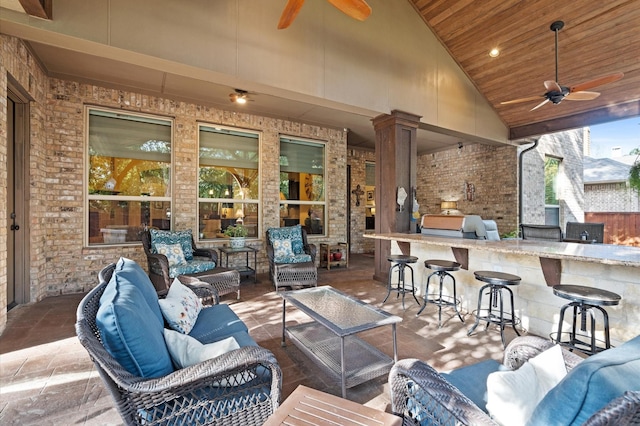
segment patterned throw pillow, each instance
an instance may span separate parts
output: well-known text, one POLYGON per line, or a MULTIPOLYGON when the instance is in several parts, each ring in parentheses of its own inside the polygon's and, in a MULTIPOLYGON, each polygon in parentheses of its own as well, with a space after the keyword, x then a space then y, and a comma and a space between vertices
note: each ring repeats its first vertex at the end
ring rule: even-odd
POLYGON ((165 319, 171 328, 184 334, 188 334, 196 323, 199 314, 203 307, 201 301, 193 291, 184 285, 176 278, 171 285, 165 299, 159 299, 160 308, 165 319))
POLYGON ((274 257, 275 262, 279 263, 283 263, 290 257, 295 256, 292 247, 292 241, 289 239, 281 239, 273 241, 274 257))
POLYGON ((301 225, 290 226, 292 227, 269 228, 269 238, 272 245, 275 245, 275 241, 280 240, 290 240, 292 249, 294 254, 300 254, 304 252, 304 249, 302 237, 302 230, 301 225))
POLYGON ((183 265, 187 263, 183 252, 181 244, 157 244, 156 246, 158 254, 162 254, 166 256, 170 267, 178 265, 183 265))
POLYGON ((192 234, 192 230, 174 231, 166 231, 154 229, 150 229, 151 243, 151 249, 152 253, 158 253, 157 248, 157 244, 164 244, 168 245, 173 244, 181 244, 185 259, 189 261, 193 259, 192 234))

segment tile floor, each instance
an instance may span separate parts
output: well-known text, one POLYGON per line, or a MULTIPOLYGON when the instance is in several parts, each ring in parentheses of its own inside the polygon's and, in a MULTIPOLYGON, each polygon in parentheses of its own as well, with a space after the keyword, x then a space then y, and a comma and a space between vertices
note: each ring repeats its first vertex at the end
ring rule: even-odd
MULTIPOLYGON (((10 311, 6 329, 0 338, 0 424, 40 425, 77 424, 101 425, 121 424, 121 420, 88 355, 75 336, 74 328, 76 308, 83 295, 75 294, 48 298, 38 303, 20 306, 10 311)), ((418 358, 427 361, 441 372, 489 358, 501 360, 502 348, 498 328, 480 329, 473 336, 467 337, 466 332, 473 318, 468 312, 463 325, 451 309, 443 310, 443 327, 438 328, 436 307, 430 306, 417 318, 419 306, 409 297, 403 311, 400 299, 392 295, 382 308, 403 318, 397 329, 399 358, 418 358)), ((283 401, 300 383, 335 395, 341 395, 340 384, 327 375, 292 344, 281 348, 282 299, 275 293, 267 275, 261 275, 257 284, 250 280, 242 282, 240 300, 235 300, 233 293, 223 297, 221 302, 230 304, 232 308, 247 325, 253 338, 274 353, 283 371, 283 401)), ((386 284, 373 281, 373 257, 368 255, 352 255, 349 268, 319 269, 319 285, 330 285, 378 307, 386 294, 386 284)), ((390 412, 387 378, 381 377, 347 390, 347 399, 390 412)), ((363 338, 391 356, 392 348, 390 327, 383 327, 361 334, 363 338)), ((306 321, 306 316, 294 308, 287 309, 287 322, 306 321)), ((514 332, 505 330, 508 341, 515 336, 514 332)))

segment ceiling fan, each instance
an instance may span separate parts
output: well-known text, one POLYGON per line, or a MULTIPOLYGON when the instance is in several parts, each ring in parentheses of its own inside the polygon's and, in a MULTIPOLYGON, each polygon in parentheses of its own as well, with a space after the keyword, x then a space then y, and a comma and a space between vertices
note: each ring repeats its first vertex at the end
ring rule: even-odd
POLYGON ((248 95, 248 92, 244 90, 238 89, 234 89, 234 93, 229 93, 230 102, 234 103, 243 104, 244 104, 251 100, 248 95))
MULTIPOLYGON (((345 14, 357 20, 364 21, 371 13, 371 7, 367 4, 365 0, 326 0, 345 14)), ((278 24, 278 29, 284 29, 289 27, 299 12, 305 0, 288 0, 278 24)))
POLYGON ((555 81, 548 80, 543 83, 547 91, 543 95, 528 97, 509 101, 501 102, 501 105, 505 105, 533 101, 542 98, 545 99, 530 110, 534 111, 550 101, 554 104, 560 103, 563 99, 579 101, 591 100, 597 98, 601 93, 588 91, 586 90, 602 85, 617 81, 623 78, 624 74, 620 72, 604 76, 572 86, 563 86, 558 83, 558 33, 564 26, 564 21, 556 21, 551 24, 550 28, 555 34, 555 81))

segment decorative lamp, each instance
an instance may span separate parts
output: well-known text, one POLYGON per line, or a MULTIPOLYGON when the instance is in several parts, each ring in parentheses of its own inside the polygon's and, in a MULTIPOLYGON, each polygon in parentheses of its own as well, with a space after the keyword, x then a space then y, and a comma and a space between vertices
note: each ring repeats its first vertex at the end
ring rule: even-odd
POLYGON ((236 212, 235 217, 236 215, 236 223, 241 224, 243 223, 244 213, 242 209, 238 209, 236 212))
POLYGON ((455 201, 442 201, 441 204, 441 210, 446 212, 445 213, 445 214, 450 215, 450 210, 457 210, 457 202, 455 201))

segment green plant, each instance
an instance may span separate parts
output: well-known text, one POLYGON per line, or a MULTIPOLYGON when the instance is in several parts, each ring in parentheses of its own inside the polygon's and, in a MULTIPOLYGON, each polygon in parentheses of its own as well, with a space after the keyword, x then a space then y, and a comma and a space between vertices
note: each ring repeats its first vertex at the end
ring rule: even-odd
POLYGON ((509 238, 517 238, 518 236, 518 230, 513 230, 513 231, 506 233, 501 236, 502 239, 509 238))
POLYGON ((245 227, 241 224, 236 224, 238 225, 233 225, 226 228, 223 234, 229 237, 245 237, 248 235, 248 231, 246 227, 245 227))
POLYGON ((637 160, 631 167, 630 171, 629 172, 629 182, 631 187, 636 189, 636 190, 640 191, 640 160, 637 160))

